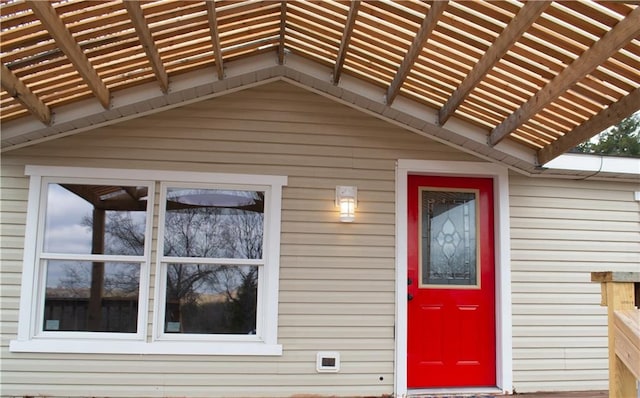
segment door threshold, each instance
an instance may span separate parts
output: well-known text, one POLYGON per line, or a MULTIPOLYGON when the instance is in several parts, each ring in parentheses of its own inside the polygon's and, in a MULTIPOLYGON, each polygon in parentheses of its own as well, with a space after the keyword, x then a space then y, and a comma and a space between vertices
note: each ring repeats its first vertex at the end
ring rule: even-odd
POLYGON ((472 397, 483 398, 488 398, 496 396, 501 396, 505 394, 502 389, 495 387, 470 387, 468 388, 451 388, 409 389, 407 395, 408 398, 428 398, 432 397, 443 398, 468 398, 472 397))

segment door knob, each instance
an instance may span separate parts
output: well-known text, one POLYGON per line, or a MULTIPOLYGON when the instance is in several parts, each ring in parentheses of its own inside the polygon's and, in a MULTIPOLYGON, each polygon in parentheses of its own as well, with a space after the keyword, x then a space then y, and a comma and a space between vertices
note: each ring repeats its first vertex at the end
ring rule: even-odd
POLYGON ((408 285, 411 285, 413 281, 412 282, 412 278, 408 278, 408 285))
POLYGON ((410 301, 412 300, 414 296, 413 295, 409 293, 408 295, 407 293, 407 300, 410 301))

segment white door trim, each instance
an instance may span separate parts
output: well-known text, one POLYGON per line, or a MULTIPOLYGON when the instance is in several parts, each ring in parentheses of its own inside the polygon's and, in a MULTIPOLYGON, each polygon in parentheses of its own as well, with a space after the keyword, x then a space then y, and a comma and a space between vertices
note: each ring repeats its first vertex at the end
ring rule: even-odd
POLYGON ((395 357, 395 397, 406 397, 409 392, 407 388, 407 234, 407 179, 409 174, 492 178, 494 182, 495 228, 496 306, 496 372, 497 388, 506 393, 512 393, 512 328, 511 305, 510 246, 508 169, 499 165, 483 162, 439 161, 411 160, 400 159, 397 163, 396 175, 396 313, 395 334, 396 338, 395 357))

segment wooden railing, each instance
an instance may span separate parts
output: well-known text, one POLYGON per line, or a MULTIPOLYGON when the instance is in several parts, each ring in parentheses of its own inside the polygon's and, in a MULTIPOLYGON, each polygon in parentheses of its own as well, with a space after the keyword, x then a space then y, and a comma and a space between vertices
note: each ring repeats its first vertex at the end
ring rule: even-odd
POLYGON ((602 300, 601 305, 608 307, 609 388, 609 398, 633 398, 638 397, 638 381, 640 377, 640 311, 637 307, 640 293, 640 272, 591 272, 591 281, 601 283, 602 300))

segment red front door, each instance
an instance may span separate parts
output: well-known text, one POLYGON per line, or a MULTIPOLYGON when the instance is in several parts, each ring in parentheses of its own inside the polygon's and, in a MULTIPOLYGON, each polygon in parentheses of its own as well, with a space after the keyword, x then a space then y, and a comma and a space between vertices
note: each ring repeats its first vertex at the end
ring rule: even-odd
POLYGON ((493 202, 492 179, 419 176, 409 176, 408 187, 408 388, 442 388, 496 386, 494 245, 493 202))

